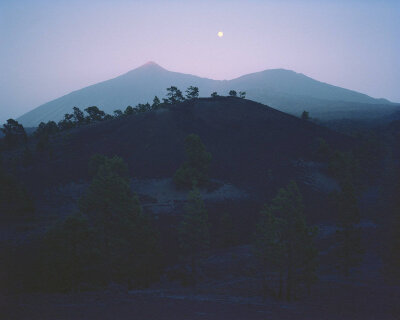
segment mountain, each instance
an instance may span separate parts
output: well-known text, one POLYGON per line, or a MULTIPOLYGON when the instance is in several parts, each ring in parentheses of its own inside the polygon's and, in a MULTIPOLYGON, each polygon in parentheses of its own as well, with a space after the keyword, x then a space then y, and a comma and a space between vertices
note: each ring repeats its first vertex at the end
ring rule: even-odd
POLYGON ((165 96, 167 87, 174 85, 183 91, 191 85, 199 87, 201 96, 206 97, 215 91, 222 95, 227 95, 230 89, 247 92, 247 98, 266 104, 278 109, 299 116, 303 110, 309 111, 312 117, 333 119, 351 117, 373 117, 390 114, 397 106, 384 99, 375 99, 364 94, 323 83, 292 71, 281 69, 266 70, 261 72, 249 74, 232 80, 215 80, 169 71, 153 62, 149 62, 142 66, 118 77, 73 92, 44 104, 25 114, 18 119, 24 126, 36 126, 42 121, 58 121, 63 118, 65 113, 71 113, 72 107, 77 106, 82 109, 95 105, 108 113, 112 113, 115 109, 124 109, 129 105, 134 106, 140 103, 151 102, 155 95, 161 98, 165 96))

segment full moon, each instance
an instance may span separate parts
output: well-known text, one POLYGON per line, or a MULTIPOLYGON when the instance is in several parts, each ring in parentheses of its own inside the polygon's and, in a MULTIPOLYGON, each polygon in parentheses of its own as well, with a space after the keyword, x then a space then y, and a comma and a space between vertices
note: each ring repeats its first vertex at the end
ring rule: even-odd
POLYGON ((220 38, 224 36, 222 35, 224 35, 222 31, 219 31, 217 34, 219 38, 220 36, 220 38))

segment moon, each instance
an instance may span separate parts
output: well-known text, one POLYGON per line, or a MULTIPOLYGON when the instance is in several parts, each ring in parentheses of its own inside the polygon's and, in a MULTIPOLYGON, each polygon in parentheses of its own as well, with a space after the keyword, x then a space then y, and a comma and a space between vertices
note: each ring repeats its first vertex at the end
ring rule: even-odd
POLYGON ((220 31, 217 33, 218 37, 222 38, 224 34, 222 31, 220 31))

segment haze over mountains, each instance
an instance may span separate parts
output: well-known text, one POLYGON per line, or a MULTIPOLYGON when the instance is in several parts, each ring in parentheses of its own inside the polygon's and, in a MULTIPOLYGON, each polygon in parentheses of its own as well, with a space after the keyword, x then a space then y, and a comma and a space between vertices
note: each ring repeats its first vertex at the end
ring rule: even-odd
POLYGON ((361 93, 323 83, 293 71, 282 69, 272 69, 250 74, 231 80, 213 80, 192 75, 169 71, 153 62, 149 62, 144 65, 118 77, 75 91, 40 106, 18 118, 18 121, 27 127, 37 126, 41 121, 46 122, 50 120, 58 121, 62 119, 65 113, 70 113, 75 105, 82 109, 94 105, 108 113, 112 113, 116 109, 124 109, 129 105, 134 106, 140 103, 151 102, 156 94, 160 99, 165 96, 167 87, 176 86, 183 91, 190 86, 195 86, 199 87, 201 97, 206 97, 215 91, 222 95, 228 95, 229 90, 247 91, 246 98, 268 105, 282 111, 298 116, 305 110, 309 111, 312 117, 325 120, 347 118, 360 118, 358 119, 384 117, 400 109, 399 105, 393 103, 385 99, 376 99, 361 93))

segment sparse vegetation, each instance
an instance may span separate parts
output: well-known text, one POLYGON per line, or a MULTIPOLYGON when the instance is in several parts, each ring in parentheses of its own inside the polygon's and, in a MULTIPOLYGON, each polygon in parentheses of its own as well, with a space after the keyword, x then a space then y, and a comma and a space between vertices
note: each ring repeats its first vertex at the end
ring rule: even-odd
MULTIPOLYGON (((251 101, 223 97, 199 99, 194 109, 192 99, 198 99, 198 88, 191 86, 185 92, 185 98, 181 98, 178 87, 169 87, 170 96, 162 102, 156 95, 152 104, 145 103, 115 111, 113 117, 93 106, 82 111, 76 107, 58 124, 51 121, 41 124, 27 142, 5 148, 5 168, 0 173, 0 210, 2 220, 19 223, 22 236, 30 235, 27 244, 8 244, 0 252, 7 275, 7 287, 17 292, 37 291, 74 292, 117 286, 128 288, 160 287, 199 286, 184 289, 193 292, 215 282, 217 289, 226 294, 225 285, 251 296, 262 295, 267 299, 301 300, 312 301, 326 283, 325 276, 352 284, 353 277, 364 279, 358 268, 368 268, 368 261, 362 260, 372 241, 383 241, 379 236, 382 226, 372 220, 373 212, 361 220, 361 213, 368 211, 359 204, 369 196, 361 182, 371 187, 366 175, 385 166, 383 180, 371 180, 379 186, 379 191, 368 189, 381 202, 370 207, 390 207, 392 185, 386 175, 391 175, 397 166, 398 152, 384 153, 389 144, 382 145, 382 134, 345 137, 293 117, 286 123, 284 114, 271 112, 268 127, 274 135, 269 136, 264 126, 264 110, 252 116, 251 101), (44 167, 64 181, 68 181, 69 165, 81 173, 74 176, 77 182, 55 187, 54 181, 42 174, 43 183, 27 177, 27 189, 23 188, 24 174, 33 176, 44 167), (134 169, 133 176, 122 158, 96 154, 89 160, 89 176, 80 165, 80 157, 87 159, 96 150, 124 155, 134 169), (57 224, 48 207, 56 205, 63 216, 57 224), (369 224, 374 225, 373 240, 361 238, 369 224), (283 157, 302 163, 298 173, 283 157), (50 186, 36 201, 35 187, 46 188, 50 186), (185 157, 179 168, 176 160, 182 155, 176 147, 184 149, 185 157), (106 138, 92 134, 103 128, 110 135, 106 138), (281 183, 295 177, 300 186, 293 182, 280 189, 281 183), (240 122, 245 115, 251 127, 246 129, 240 122), (147 116, 139 114, 165 108, 162 112, 147 116), (321 226, 320 231, 306 223, 306 219, 321 226), (212 169, 208 149, 215 152, 212 169), (260 199, 268 199, 260 213, 260 199), (191 134, 185 137, 190 128, 202 135, 191 134), (65 142, 78 141, 76 147, 71 143, 66 146, 65 142), (329 198, 329 192, 337 188, 337 192, 329 198), (172 121, 169 117, 174 113, 179 116, 172 121), (302 147, 291 149, 293 142, 302 147), (215 109, 221 103, 224 112, 215 109), (171 108, 170 103, 183 103, 171 108), (161 181, 160 189, 152 190, 161 181), (122 128, 131 122, 129 130, 122 128), (137 196, 132 190, 141 190, 137 196), (174 149, 173 157, 167 153, 174 149), (282 135, 282 128, 289 130, 282 135), (124 120, 106 121, 112 118, 124 120), (161 137, 160 143, 153 137, 161 137), (327 190, 317 190, 321 186, 327 190)), ((398 280, 398 223, 393 213, 393 220, 385 217, 392 225, 385 241, 384 271, 389 281, 398 280)), ((245 93, 240 91, 236 96, 244 99, 245 93)))

